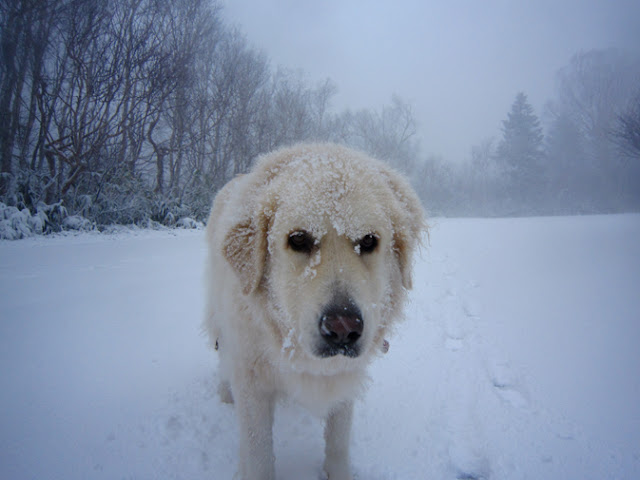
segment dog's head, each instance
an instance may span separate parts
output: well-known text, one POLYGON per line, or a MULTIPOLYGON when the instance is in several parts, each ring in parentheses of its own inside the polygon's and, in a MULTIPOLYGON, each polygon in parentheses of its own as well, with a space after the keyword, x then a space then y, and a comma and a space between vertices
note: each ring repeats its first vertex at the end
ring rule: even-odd
POLYGON ((412 255, 425 229, 423 212, 418 198, 403 178, 382 164, 352 150, 332 145, 322 145, 281 151, 263 158, 251 174, 256 182, 247 201, 250 214, 227 233, 224 244, 224 254, 241 281, 245 295, 263 295, 269 308, 268 316, 283 356, 303 370, 306 365, 318 372, 318 361, 326 372, 352 367, 364 361, 383 344, 385 332, 400 313, 406 290, 410 288, 412 255))

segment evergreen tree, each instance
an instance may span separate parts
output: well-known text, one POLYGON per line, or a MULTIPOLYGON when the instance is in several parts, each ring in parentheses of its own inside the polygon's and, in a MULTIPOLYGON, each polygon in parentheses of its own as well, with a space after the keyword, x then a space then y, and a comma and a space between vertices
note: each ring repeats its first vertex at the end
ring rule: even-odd
POLYGON ((535 114, 524 93, 518 92, 507 118, 503 123, 503 138, 498 147, 497 156, 505 175, 507 195, 509 201, 520 203, 520 207, 529 202, 534 202, 540 194, 543 183, 543 170, 542 166, 543 154, 543 135, 539 120, 535 114))

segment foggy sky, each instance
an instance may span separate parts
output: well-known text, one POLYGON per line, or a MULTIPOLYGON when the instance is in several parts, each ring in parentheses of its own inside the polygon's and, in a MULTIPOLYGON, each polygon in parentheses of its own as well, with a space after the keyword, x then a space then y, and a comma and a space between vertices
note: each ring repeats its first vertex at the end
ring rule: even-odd
POLYGON ((336 109, 378 108, 390 102, 392 94, 397 94, 414 106, 423 151, 457 161, 469 158, 471 147, 490 137, 499 138, 501 125, 518 91, 524 91, 539 117, 553 92, 555 72, 568 63, 573 54, 595 48, 615 47, 640 50, 640 1, 636 0, 521 0, 457 0, 445 1, 411 0, 380 1, 364 0, 225 0, 223 14, 230 24, 240 27, 252 45, 267 54, 273 65, 306 71, 308 84, 315 85, 329 76, 340 89, 333 103, 336 109))

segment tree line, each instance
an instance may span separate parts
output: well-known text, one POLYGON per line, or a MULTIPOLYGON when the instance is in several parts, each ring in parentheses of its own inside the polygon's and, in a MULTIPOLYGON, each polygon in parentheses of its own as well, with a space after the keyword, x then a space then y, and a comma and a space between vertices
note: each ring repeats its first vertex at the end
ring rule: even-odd
POLYGON ((433 210, 438 214, 491 216, 610 213, 640 211, 640 56, 636 53, 607 49, 582 52, 574 55, 568 65, 557 71, 554 97, 548 101, 540 118, 535 112, 524 92, 517 93, 502 125, 501 135, 487 139, 471 149, 469 162, 459 165, 453 165, 433 157, 423 165, 423 190, 428 191, 433 210))
POLYGON ((98 224, 156 222, 171 224, 184 215, 204 220, 214 193, 232 177, 247 170, 256 156, 279 146, 304 140, 335 141, 353 144, 385 156, 402 157, 403 148, 408 147, 416 127, 408 105, 397 98, 379 113, 371 111, 331 113, 330 102, 337 89, 330 79, 311 87, 300 73, 271 68, 265 55, 248 45, 244 35, 222 23, 219 5, 208 0, 2 0, 0 4, 0 43, 2 59, 0 90, 0 201, 21 210, 43 211, 52 227, 56 215, 78 214, 98 224))
POLYGON ((77 215, 96 225, 158 222, 170 225, 184 217, 205 220, 214 193, 232 177, 247 170, 258 155, 283 145, 307 140, 340 142, 359 148, 409 173, 428 210, 437 214, 485 215, 638 209, 638 64, 615 51, 596 51, 577 55, 559 75, 557 97, 547 107, 551 126, 545 136, 524 94, 518 96, 503 126, 503 137, 472 148, 470 163, 455 167, 435 157, 424 158, 416 138, 417 125, 410 104, 395 96, 382 109, 335 112, 330 105, 338 88, 329 79, 311 86, 302 73, 272 68, 266 56, 248 44, 242 33, 224 24, 218 3, 207 0, 0 0, 0 198, 5 224, 14 216, 38 216, 37 229, 57 230, 66 216, 77 215))

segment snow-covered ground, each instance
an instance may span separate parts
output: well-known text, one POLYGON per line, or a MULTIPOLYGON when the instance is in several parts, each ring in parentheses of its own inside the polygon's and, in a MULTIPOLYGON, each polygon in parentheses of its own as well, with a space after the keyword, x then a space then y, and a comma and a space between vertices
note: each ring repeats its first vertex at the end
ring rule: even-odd
MULTIPOLYGON (((354 425, 352 461, 359 480, 405 479, 633 479, 640 471, 640 215, 482 220, 433 219, 430 242, 418 264, 407 318, 391 341, 391 350, 371 367, 372 379, 367 395, 358 403, 354 425)), ((232 407, 220 403, 215 394, 217 359, 198 330, 203 309, 202 268, 205 251, 202 231, 142 232, 103 236, 91 234, 0 243, 0 479, 231 479, 235 470, 237 435, 232 407)), ((275 435, 278 479, 319 479, 323 454, 321 422, 293 404, 277 409, 275 435)))

